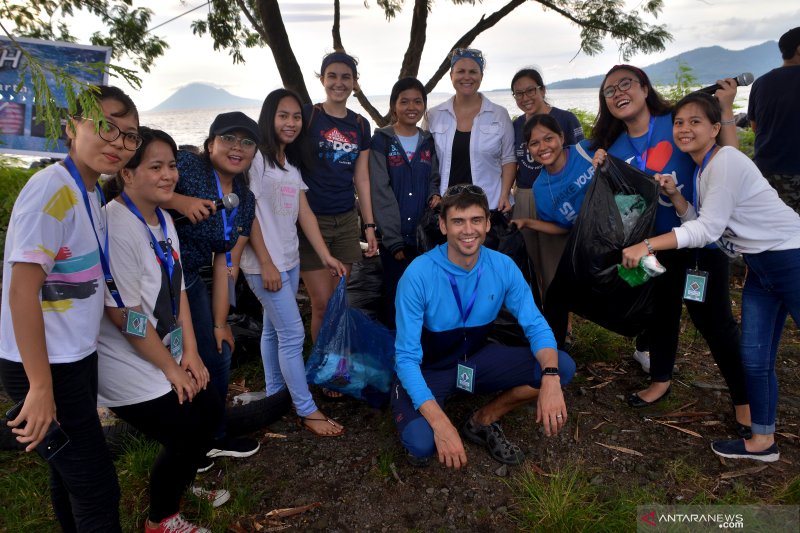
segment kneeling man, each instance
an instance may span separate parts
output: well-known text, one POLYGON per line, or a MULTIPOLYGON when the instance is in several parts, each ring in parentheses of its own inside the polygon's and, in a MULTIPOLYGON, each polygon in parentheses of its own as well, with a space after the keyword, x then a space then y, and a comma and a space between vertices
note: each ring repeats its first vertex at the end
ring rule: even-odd
POLYGON ((522 450, 506 439, 498 421, 506 412, 537 399, 537 422, 542 421, 547 436, 556 434, 566 423, 567 411, 561 387, 570 381, 575 371, 575 363, 565 352, 557 351, 552 331, 536 307, 531 292, 520 271, 509 257, 481 246, 490 227, 488 202, 482 188, 472 185, 455 185, 447 190, 441 202, 440 228, 448 241, 413 261, 399 282, 396 300, 397 329, 396 368, 398 379, 392 390, 392 409, 402 442, 413 465, 424 466, 436 452, 440 462, 457 469, 467 463, 466 452, 458 431, 443 410, 444 400, 458 391, 481 394, 502 392, 465 421, 460 428, 462 437, 486 447, 493 458, 505 464, 519 464, 525 459, 522 450), (503 304, 515 315, 530 343, 530 347, 511 347, 487 342, 487 335, 503 304))

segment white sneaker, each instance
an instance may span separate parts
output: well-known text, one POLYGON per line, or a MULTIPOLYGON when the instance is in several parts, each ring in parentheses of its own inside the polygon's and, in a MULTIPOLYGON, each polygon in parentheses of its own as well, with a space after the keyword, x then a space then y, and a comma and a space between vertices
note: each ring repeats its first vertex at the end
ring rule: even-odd
POLYGON ((224 489, 218 489, 210 490, 195 486, 191 486, 191 491, 195 496, 211 503, 214 508, 220 507, 228 501, 231 496, 230 492, 224 489))
POLYGON ((636 350, 633 355, 633 359, 640 364, 642 369, 645 373, 649 373, 650 369, 650 356, 649 351, 642 351, 636 350))

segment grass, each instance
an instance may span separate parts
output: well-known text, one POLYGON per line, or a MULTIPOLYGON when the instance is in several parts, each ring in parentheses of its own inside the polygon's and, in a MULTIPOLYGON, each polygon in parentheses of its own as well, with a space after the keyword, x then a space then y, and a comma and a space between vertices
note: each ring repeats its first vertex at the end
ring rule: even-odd
POLYGON ((18 161, 14 159, 0 157, 0 249, 4 249, 6 232, 12 209, 18 194, 35 170, 26 169, 18 167, 18 161))
POLYGON ((618 532, 635 530, 635 516, 636 506, 646 503, 653 496, 636 490, 623 494, 610 494, 607 487, 591 484, 583 465, 572 465, 547 477, 541 476, 529 468, 524 469, 508 482, 515 495, 515 501, 510 514, 522 531, 594 532, 618 532))
POLYGON ((570 352, 573 357, 584 362, 609 361, 618 359, 620 353, 632 353, 635 348, 634 340, 614 333, 574 314, 572 316, 574 337, 575 341, 570 352))

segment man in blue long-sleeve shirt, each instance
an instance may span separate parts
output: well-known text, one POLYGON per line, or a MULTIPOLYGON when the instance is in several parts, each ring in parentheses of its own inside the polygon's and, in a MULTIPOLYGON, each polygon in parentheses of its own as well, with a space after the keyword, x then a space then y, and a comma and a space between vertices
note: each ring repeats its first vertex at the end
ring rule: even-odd
POLYGON ((440 227, 448 242, 415 259, 399 282, 396 300, 397 323, 396 368, 398 379, 392 390, 392 406, 397 426, 412 463, 422 466, 437 452, 440 462, 457 469, 466 464, 466 453, 459 433, 443 410, 444 399, 458 392, 484 394, 503 391, 464 422, 461 428, 462 437, 486 447, 493 458, 506 464, 519 464, 525 459, 522 450, 506 439, 498 422, 503 415, 517 407, 538 399, 537 420, 543 422, 546 435, 555 435, 567 420, 567 411, 561 386, 570 381, 575 371, 575 362, 565 353, 557 350, 552 332, 534 304, 532 294, 520 271, 509 257, 481 246, 490 227, 488 203, 484 192, 475 185, 455 185, 443 197, 440 227), (511 347, 489 343, 485 337, 503 304, 517 317, 531 347, 511 347))

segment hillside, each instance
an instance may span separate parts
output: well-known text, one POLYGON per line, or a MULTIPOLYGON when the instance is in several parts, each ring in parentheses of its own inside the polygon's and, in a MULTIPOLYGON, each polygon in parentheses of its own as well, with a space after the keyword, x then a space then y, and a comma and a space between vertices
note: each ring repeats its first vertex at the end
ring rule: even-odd
MULTIPOLYGON (((776 41, 769 41, 741 50, 730 50, 717 46, 699 48, 682 53, 657 63, 643 67, 655 85, 669 85, 674 83, 677 67, 681 62, 692 68, 692 72, 701 85, 709 85, 719 78, 735 76, 743 72, 751 72, 757 78, 773 68, 780 66, 782 62, 776 41)), ((592 77, 571 79, 554 82, 548 85, 549 89, 597 88, 605 75, 601 74, 592 77)))
POLYGON ((258 100, 245 98, 234 95, 223 89, 202 83, 192 83, 179 89, 169 97, 150 111, 156 112, 195 109, 212 109, 216 108, 237 109, 245 107, 259 107, 262 102, 258 100))

